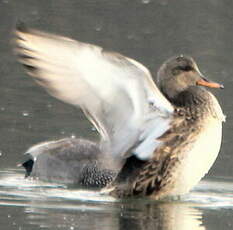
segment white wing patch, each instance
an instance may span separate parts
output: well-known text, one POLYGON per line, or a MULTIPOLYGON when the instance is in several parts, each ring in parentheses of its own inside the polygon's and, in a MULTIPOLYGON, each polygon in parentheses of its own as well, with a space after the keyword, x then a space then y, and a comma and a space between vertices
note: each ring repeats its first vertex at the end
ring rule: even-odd
POLYGON ((151 159, 156 148, 159 147, 162 142, 156 139, 159 137, 164 133, 170 128, 170 120, 169 118, 165 119, 158 117, 155 118, 155 119, 147 123, 145 126, 144 132, 141 135, 139 139, 143 141, 135 148, 133 152, 138 158, 142 160, 146 160, 151 159))

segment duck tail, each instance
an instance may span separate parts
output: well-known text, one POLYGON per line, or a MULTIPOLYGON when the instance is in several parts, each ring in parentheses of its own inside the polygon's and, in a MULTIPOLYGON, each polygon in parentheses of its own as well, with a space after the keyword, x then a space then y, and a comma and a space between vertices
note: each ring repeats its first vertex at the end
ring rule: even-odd
POLYGON ((34 162, 32 159, 29 159, 27 160, 18 166, 24 167, 25 171, 25 178, 29 177, 31 174, 33 168, 34 162))

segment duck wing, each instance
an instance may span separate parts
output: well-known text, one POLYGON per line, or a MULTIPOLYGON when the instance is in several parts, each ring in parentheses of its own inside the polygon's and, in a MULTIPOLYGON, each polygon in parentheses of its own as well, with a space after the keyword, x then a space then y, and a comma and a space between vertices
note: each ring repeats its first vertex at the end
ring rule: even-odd
POLYGON ((63 101, 81 108, 87 117, 97 129, 101 137, 101 145, 104 150, 110 152, 115 156, 125 156, 127 152, 133 153, 141 159, 146 159, 150 157, 156 147, 160 142, 155 139, 160 136, 168 129, 173 111, 173 107, 161 93, 153 81, 150 72, 144 66, 132 59, 126 57, 120 54, 107 51, 98 46, 77 41, 69 38, 29 29, 23 25, 18 25, 16 32, 16 52, 19 56, 19 60, 26 68, 29 75, 31 76, 53 96, 63 101))

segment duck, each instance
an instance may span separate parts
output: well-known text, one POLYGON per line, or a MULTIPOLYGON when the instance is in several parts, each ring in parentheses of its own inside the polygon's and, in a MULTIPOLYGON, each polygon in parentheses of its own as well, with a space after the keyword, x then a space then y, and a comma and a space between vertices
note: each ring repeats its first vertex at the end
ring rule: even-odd
POLYGON ((63 139, 43 142, 30 147, 25 154, 27 158, 22 164, 26 171, 26 176, 48 181, 65 183, 92 189, 97 189, 118 198, 129 197, 147 197, 158 200, 170 197, 180 196, 189 192, 207 173, 215 161, 220 150, 222 135, 222 123, 226 120, 218 101, 208 88, 223 89, 223 85, 209 80, 202 74, 193 58, 187 55, 177 55, 166 60, 158 69, 156 84, 151 73, 145 66, 135 60, 118 53, 106 50, 99 46, 83 42, 69 38, 29 28, 21 22, 15 29, 15 51, 19 61, 24 67, 29 75, 52 96, 71 105, 80 108, 98 132, 100 138, 96 142, 84 139, 67 137, 63 139))

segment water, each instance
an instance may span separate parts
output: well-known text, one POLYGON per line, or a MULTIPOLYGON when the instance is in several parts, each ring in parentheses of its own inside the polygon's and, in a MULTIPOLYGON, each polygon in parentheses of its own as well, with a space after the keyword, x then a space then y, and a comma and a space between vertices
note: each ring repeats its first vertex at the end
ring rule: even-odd
MULTIPOLYGON (((232 216, 233 200, 232 183, 225 180, 212 181, 204 181, 197 186, 191 193, 176 201, 157 202, 146 199, 130 199, 122 201, 117 200, 109 196, 103 195, 96 191, 89 191, 67 188, 63 185, 44 183, 40 181, 26 180, 24 178, 22 170, 10 169, 1 171, 0 184, 0 205, 5 212, 0 216, 1 224, 7 224, 10 229, 75 229, 124 229, 128 228, 133 229, 189 229, 194 230, 213 229, 217 229, 214 222, 205 223, 206 217, 217 216, 225 214, 228 218, 232 216)), ((229 226, 233 223, 232 219, 228 219, 229 226)), ((212 219, 207 218, 208 222, 212 219)))
POLYGON ((170 1, 164 0, 153 1, 101 0, 72 0, 68 1, 64 0, 39 1, 33 0, 0 0, 0 17, 1 21, 0 32, 0 161, 0 228, 5 230, 46 229, 129 229, 159 229, 166 230, 197 229, 225 230, 232 229, 233 221, 233 186, 232 182, 233 174, 232 140, 233 108, 232 103, 233 73, 232 64, 233 56, 232 47, 233 35, 232 24, 233 16, 232 12, 233 2, 229 0, 189 0, 170 1), (22 153, 33 144, 43 141, 72 136, 97 139, 96 130, 92 127, 79 110, 56 100, 49 96, 28 77, 17 63, 12 51, 12 32, 18 20, 23 20, 30 26, 68 36, 100 45, 106 48, 120 52, 141 62, 148 67, 155 76, 159 65, 166 59, 177 54, 189 54, 195 58, 202 72, 209 78, 224 84, 226 89, 213 91, 218 98, 227 117, 227 121, 224 127, 222 148, 217 161, 203 181, 188 195, 177 201, 157 202, 146 199, 133 199, 120 201, 108 196, 102 195, 94 191, 87 191, 68 188, 61 184, 50 184, 37 181, 25 180, 23 170, 16 166, 22 159, 22 153))

